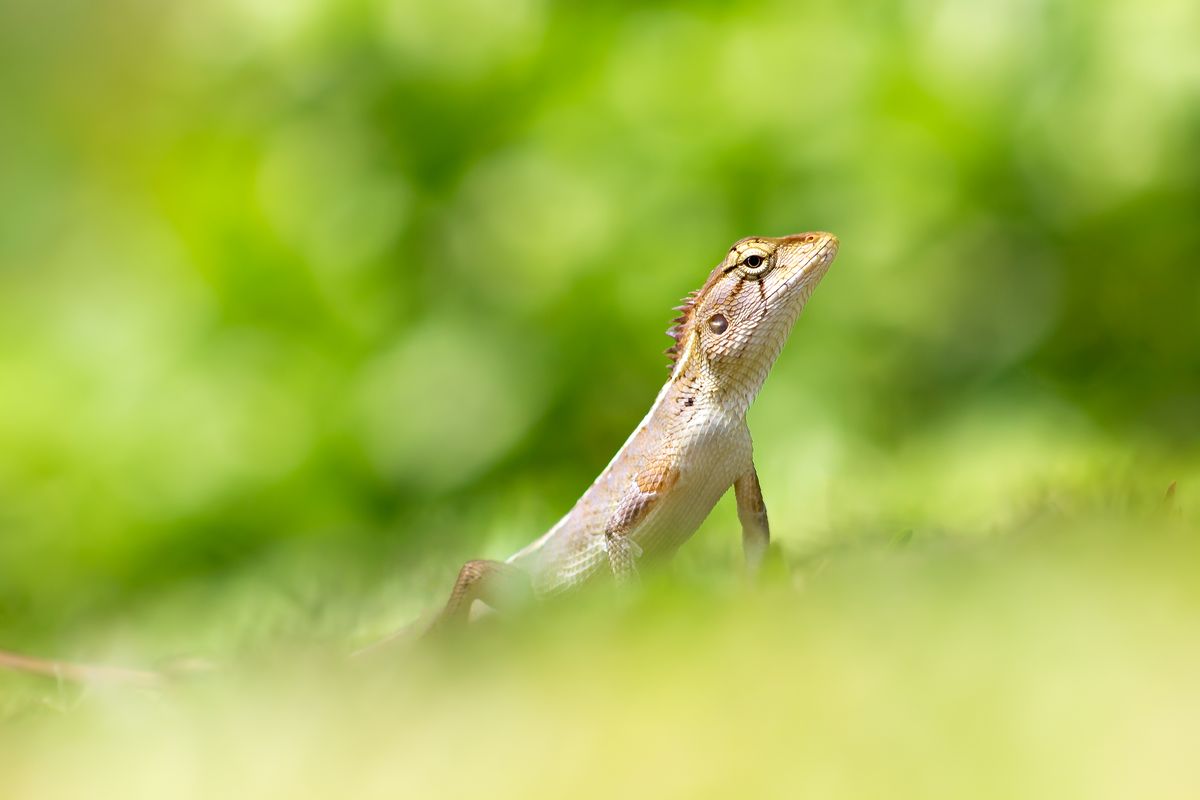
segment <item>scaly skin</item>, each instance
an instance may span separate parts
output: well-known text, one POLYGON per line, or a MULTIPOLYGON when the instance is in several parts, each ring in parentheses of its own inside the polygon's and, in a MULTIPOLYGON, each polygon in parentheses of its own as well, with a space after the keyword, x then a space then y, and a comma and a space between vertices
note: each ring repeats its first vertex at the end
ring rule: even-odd
POLYGON ((669 333, 677 341, 668 351, 673 363, 671 376, 643 421, 571 510, 544 535, 504 562, 472 561, 465 565, 434 627, 465 619, 475 599, 496 607, 518 595, 544 596, 566 591, 605 573, 623 579, 635 573, 638 560, 669 556, 693 534, 723 494, 734 487, 748 566, 756 571, 770 541, 767 515, 752 458, 752 443, 745 416, 815 286, 824 275, 837 252, 838 239, 829 233, 808 233, 778 238, 749 237, 736 243, 698 291, 677 308, 682 313, 669 333))

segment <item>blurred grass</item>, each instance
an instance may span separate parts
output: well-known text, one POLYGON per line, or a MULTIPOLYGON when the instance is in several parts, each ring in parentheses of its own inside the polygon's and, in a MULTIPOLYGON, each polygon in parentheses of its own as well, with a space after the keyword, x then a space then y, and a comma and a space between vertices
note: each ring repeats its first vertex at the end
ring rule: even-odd
POLYGON ((464 793, 492 780, 499 795, 587 793, 796 794, 1194 796, 1186 751, 1196 745, 1196 486, 1200 484, 1200 225, 1200 7, 1185 0, 1009 3, 938 0, 605 4, 462 0, 441 3, 10 0, 0 10, 0 648, 138 664, 203 655, 235 669, 161 697, 76 689, 0 674, 0 795, 313 794, 464 793), (739 587, 735 512, 723 503, 671 568, 632 599, 588 598, 455 649, 348 672, 333 656, 398 626, 441 597, 462 559, 505 556, 553 523, 611 456, 661 385, 669 310, 741 235, 834 230, 844 245, 749 418, 778 550, 772 582, 758 591, 739 587), (1171 481, 1180 486, 1174 512, 1159 509, 1171 481))
POLYGON ((416 650, 354 667, 310 647, 291 647, 247 658, 233 671, 191 680, 158 695, 91 687, 85 694, 42 684, 45 711, 12 720, 0 737, 0 762, 8 796, 257 797, 398 796, 607 797, 619 794, 704 797, 795 795, 961 797, 1193 797, 1197 784, 1200 645, 1193 626, 1200 604, 1195 517, 1138 502, 1097 515, 1047 508, 1024 524, 982 539, 921 538, 864 543, 798 560, 757 591, 717 590, 709 583, 656 579, 614 605, 612 596, 599 592, 540 610, 534 617, 431 650, 416 650))

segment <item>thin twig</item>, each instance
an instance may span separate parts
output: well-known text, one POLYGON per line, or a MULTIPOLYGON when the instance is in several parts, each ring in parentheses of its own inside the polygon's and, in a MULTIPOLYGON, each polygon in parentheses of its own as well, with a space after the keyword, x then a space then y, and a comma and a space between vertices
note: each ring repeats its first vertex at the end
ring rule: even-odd
POLYGON ((21 672, 46 676, 75 683, 88 684, 99 684, 103 683, 133 685, 145 687, 160 687, 168 680, 164 674, 153 671, 101 665, 83 664, 37 658, 0 650, 0 668, 21 672))

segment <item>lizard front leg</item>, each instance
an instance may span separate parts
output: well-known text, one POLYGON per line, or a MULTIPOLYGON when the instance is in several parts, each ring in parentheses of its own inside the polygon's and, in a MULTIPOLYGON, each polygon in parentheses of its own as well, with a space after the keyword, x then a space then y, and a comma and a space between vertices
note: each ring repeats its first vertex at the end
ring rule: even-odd
POLYGON ((672 459, 656 459, 641 469, 636 475, 603 529, 603 546, 608 557, 610 568, 618 582, 627 582, 637 575, 636 560, 642 553, 642 548, 633 540, 632 535, 651 510, 671 489, 678 482, 679 470, 672 459))
POLYGON ((654 494, 641 491, 636 485, 623 495, 616 509, 606 524, 602 533, 603 539, 601 545, 607 555, 610 568, 618 583, 626 583, 637 577, 636 559, 642 555, 642 549, 630 536, 637 524, 649 510, 657 498, 654 494))
POLYGON ((752 576, 757 575, 768 549, 770 538, 767 511, 755 467, 751 465, 750 470, 735 481, 734 488, 739 520, 742 527, 743 549, 748 573, 752 576))

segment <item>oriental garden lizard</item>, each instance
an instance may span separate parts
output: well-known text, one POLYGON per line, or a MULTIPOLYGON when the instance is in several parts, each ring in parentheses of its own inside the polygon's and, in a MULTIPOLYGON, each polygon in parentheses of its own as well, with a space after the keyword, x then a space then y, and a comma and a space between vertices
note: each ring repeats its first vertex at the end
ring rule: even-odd
POLYGON ((463 565, 447 603, 433 621, 431 632, 466 621, 476 600, 494 608, 526 598, 559 594, 606 574, 622 582, 635 574, 640 560, 669 556, 693 534, 728 488, 734 489, 747 567, 752 574, 759 568, 769 543, 768 518, 754 464, 746 414, 811 294, 837 253, 839 239, 828 233, 812 232, 777 238, 749 237, 734 244, 700 289, 690 294, 675 310, 681 312, 668 332, 675 342, 669 349, 671 375, 643 420, 571 510, 545 534, 504 561, 472 560, 463 565))

